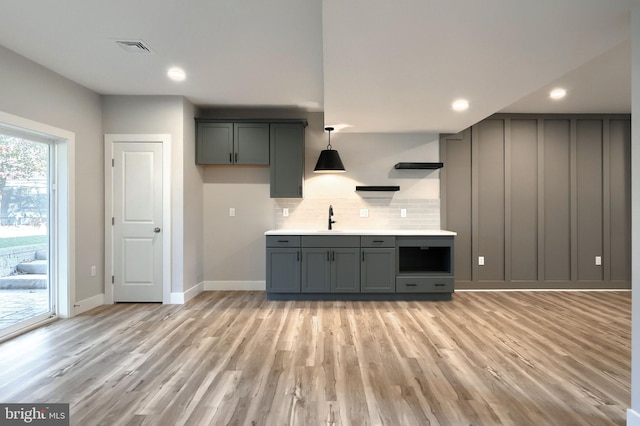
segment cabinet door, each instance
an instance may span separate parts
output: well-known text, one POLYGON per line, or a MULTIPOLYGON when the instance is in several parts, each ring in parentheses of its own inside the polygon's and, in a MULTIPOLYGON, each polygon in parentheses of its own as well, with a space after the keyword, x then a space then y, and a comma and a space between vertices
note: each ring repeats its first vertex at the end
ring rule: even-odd
POLYGON ((331 249, 327 248, 302 248, 303 263, 302 268, 302 293, 329 293, 331 289, 330 279, 331 281, 331 265, 330 261, 331 249))
POLYGON ((272 123, 270 127, 271 158, 270 159, 270 193, 271 198, 302 198, 302 188, 304 173, 304 125, 295 123, 272 123))
POLYGON ((233 164, 233 123, 197 123, 197 130, 196 159, 196 164, 210 165, 233 164))
POLYGON ((301 287, 301 261, 299 248, 266 248, 267 255, 266 264, 267 274, 266 281, 266 287, 268 292, 277 293, 300 293, 301 287))
POLYGON ((360 293, 360 264, 359 260, 360 254, 360 248, 334 248, 331 252, 331 292, 336 293, 360 293))
POLYGON ((233 160, 235 164, 244 165, 269 165, 269 123, 234 123, 233 145, 234 144, 233 160))
POLYGON ((362 275, 361 284, 361 291, 364 293, 395 293, 395 248, 363 248, 361 260, 362 265, 361 270, 362 275))

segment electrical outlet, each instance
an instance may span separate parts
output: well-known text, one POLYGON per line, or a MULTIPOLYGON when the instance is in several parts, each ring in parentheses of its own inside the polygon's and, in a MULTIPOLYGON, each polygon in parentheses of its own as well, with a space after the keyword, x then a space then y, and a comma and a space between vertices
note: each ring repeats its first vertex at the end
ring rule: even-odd
POLYGON ((602 264, 602 257, 600 256, 595 256, 595 265, 597 266, 601 266, 602 264))
POLYGON ((283 208, 282 215, 283 213, 283 217, 288 217, 289 215, 289 209, 287 208, 283 208))
POLYGON ((229 215, 230 217, 234 217, 236 214, 235 208, 231 207, 233 208, 229 208, 229 215))
POLYGON ((369 210, 366 208, 362 208, 364 209, 360 209, 360 216, 361 218, 365 218, 369 217, 369 210))
POLYGON ((478 259, 478 265, 480 266, 484 266, 485 264, 485 260, 484 256, 479 256, 478 259))
POLYGON ((91 277, 95 277, 97 273, 97 269, 96 266, 91 266, 90 271, 91 277))
POLYGON ((407 209, 404 209, 404 208, 400 210, 400 216, 404 218, 407 217, 407 209))

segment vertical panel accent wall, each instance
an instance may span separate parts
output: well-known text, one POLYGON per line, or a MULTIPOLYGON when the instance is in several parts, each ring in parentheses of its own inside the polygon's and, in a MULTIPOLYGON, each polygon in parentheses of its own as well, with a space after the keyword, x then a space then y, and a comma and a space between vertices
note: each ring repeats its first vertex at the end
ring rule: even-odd
POLYGON ((630 288, 631 255, 630 250, 630 117, 625 115, 549 115, 497 114, 458 134, 441 136, 441 160, 446 164, 441 171, 442 227, 456 232, 456 287, 475 289, 506 288, 539 289, 588 288, 630 288), (484 266, 478 263, 478 256, 484 257, 484 266), (602 265, 596 265, 596 256, 601 257, 602 265))

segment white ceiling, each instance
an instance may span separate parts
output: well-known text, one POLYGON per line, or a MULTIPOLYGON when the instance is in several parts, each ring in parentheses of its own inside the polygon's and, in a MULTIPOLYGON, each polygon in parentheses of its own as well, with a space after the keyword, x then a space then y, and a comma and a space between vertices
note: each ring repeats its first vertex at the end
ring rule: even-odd
POLYGON ((1 0, 0 44, 100 94, 183 95, 199 106, 291 107, 324 112, 326 125, 346 124, 352 132, 457 132, 496 112, 571 112, 630 113, 630 0, 351 0, 347 1, 327 0, 115 0, 100 2, 81 0, 1 0), (115 44, 118 39, 144 40, 154 54, 129 54, 115 44), (166 72, 170 66, 181 66, 187 73, 187 80, 179 84, 166 79, 166 72), (551 103, 546 93, 557 84, 568 89, 568 98, 551 103), (471 108, 462 114, 451 111, 451 102, 461 96, 469 100, 471 108))

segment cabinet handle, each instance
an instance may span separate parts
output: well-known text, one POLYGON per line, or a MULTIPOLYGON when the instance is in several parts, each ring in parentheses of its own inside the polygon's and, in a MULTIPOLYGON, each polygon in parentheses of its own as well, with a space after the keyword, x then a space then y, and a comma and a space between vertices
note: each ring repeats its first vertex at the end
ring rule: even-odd
POLYGON ((441 283, 436 283, 435 286, 438 287, 443 287, 447 284, 441 283))
POLYGON ((406 283, 408 284, 404 284, 408 287, 415 287, 418 285, 414 283, 406 283))
POLYGON ((385 241, 381 240, 373 240, 373 243, 382 243, 385 241))
POLYGON ((229 163, 230 163, 234 162, 232 160, 232 154, 230 151, 229 156, 229 163))
POLYGON ((336 262, 335 261, 335 251, 332 251, 332 261, 336 262))
POLYGON ((287 243, 290 241, 288 240, 278 240, 279 243, 287 243))
POLYGON ((366 253, 362 252, 362 262, 365 262, 365 254, 366 253))
POLYGON ((299 263, 300 259, 300 251, 297 251, 297 260, 299 263))
POLYGON ((327 262, 331 261, 330 260, 330 252, 331 251, 327 250, 327 262))
POLYGON ((238 154, 236 151, 235 156, 235 163, 239 162, 238 161, 238 154))

